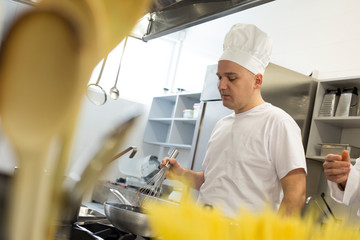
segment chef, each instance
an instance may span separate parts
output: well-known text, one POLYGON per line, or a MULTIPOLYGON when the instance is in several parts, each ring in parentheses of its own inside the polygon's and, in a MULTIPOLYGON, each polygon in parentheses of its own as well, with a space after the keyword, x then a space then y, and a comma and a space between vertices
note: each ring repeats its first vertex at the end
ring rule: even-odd
POLYGON ((325 158, 323 165, 325 174, 328 180, 328 185, 330 189, 330 194, 333 199, 338 202, 346 205, 350 205, 360 203, 360 158, 357 159, 355 166, 351 165, 350 160, 349 154, 345 150, 342 155, 332 154, 328 154, 325 158))
POLYGON ((267 204, 284 215, 299 214, 305 201, 306 179, 306 164, 300 129, 294 120, 284 111, 263 100, 260 89, 263 82, 263 74, 269 62, 272 48, 272 42, 268 35, 252 24, 235 24, 225 36, 223 47, 223 52, 218 62, 218 87, 224 106, 234 111, 234 112, 218 121, 211 134, 203 164, 204 171, 198 172, 183 168, 175 159, 164 158, 162 162, 163 167, 168 160, 172 165, 167 177, 172 178, 180 177, 192 182, 194 188, 199 190, 198 201, 203 204, 210 205, 223 209, 224 214, 231 217, 238 212, 241 207, 245 207, 253 211, 261 211, 267 204))

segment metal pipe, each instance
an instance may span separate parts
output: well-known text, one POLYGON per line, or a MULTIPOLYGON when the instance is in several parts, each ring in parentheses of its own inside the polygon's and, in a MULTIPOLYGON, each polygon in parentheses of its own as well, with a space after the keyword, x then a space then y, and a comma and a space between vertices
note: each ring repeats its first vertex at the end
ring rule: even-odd
POLYGON ((328 210, 334 219, 337 220, 334 215, 330 207, 325 199, 325 193, 323 193, 325 192, 321 193, 321 197, 323 200, 328 210))
POLYGON ((131 150, 132 150, 132 152, 129 156, 129 158, 133 158, 135 155, 137 151, 137 147, 133 146, 131 146, 129 147, 123 151, 113 157, 112 160, 115 160, 131 150))
POLYGON ((322 212, 325 217, 327 218, 328 216, 327 214, 322 207, 321 208, 317 201, 310 196, 306 199, 306 205, 309 205, 312 200, 316 205, 322 212))

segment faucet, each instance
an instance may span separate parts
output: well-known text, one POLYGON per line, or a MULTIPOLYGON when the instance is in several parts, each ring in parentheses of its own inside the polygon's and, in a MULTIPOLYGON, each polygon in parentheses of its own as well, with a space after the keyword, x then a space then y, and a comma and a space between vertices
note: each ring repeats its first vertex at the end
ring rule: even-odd
POLYGON ((130 154, 129 158, 133 158, 135 155, 137 151, 137 147, 133 146, 131 146, 129 147, 123 151, 119 153, 112 158, 112 160, 115 160, 123 155, 129 151, 132 150, 131 154, 130 154))

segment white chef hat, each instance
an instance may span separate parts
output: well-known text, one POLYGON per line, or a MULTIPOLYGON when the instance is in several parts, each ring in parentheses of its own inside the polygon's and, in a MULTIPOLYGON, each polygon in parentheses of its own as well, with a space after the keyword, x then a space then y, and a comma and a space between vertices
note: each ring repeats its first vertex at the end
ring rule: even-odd
POLYGON ((250 71, 255 74, 259 73, 264 74, 266 68, 270 60, 271 53, 272 49, 272 41, 269 36, 254 25, 250 24, 235 24, 226 35, 224 40, 223 47, 223 53, 219 60, 228 60, 236 63, 242 66, 250 71))

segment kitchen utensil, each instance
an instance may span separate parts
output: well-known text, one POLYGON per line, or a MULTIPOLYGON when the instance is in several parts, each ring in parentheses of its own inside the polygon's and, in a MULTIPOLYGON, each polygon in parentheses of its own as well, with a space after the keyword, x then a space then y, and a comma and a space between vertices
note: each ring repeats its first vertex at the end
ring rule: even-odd
POLYGON ((131 155, 130 153, 129 158, 133 158, 135 155, 137 151, 137 147, 133 146, 131 146, 121 152, 115 155, 112 159, 113 160, 115 160, 122 156, 129 151, 132 150, 131 155))
MULTIPOLYGON (((150 0, 125 0, 119 1, 115 0, 107 1, 102 1, 86 0, 85 2, 89 5, 94 16, 94 22, 92 26, 96 31, 97 35, 89 41, 97 41, 100 52, 102 56, 114 49, 124 37, 130 34, 134 27, 143 16, 147 8, 152 1, 150 0)), ((70 1, 74 3, 78 1, 70 1)))
POLYGON ((340 94, 341 92, 339 88, 335 88, 337 89, 326 89, 326 93, 324 95, 320 109, 319 113, 319 117, 327 117, 334 116, 339 99, 340 94))
POLYGON ((109 202, 104 202, 104 208, 105 214, 113 226, 114 226, 120 230, 123 231, 145 237, 154 237, 154 235, 149 227, 148 222, 148 216, 142 212, 141 208, 129 205, 122 204, 109 202))
POLYGON ((26 14, 19 17, 9 30, 1 46, 0 97, 2 123, 4 131, 9 138, 18 157, 19 169, 12 185, 8 225, 8 239, 53 239, 54 219, 48 215, 56 216, 52 213, 58 211, 56 203, 62 198, 58 194, 62 184, 53 184, 64 177, 63 172, 67 165, 67 155, 81 103, 91 71, 100 57, 114 48, 123 37, 129 33, 142 13, 148 0, 140 1, 87 1, 44 1, 40 3, 26 14), (49 146, 55 136, 60 138, 61 146, 56 146, 60 152, 49 152, 49 146), (61 169, 56 172, 52 171, 59 165, 61 169))
MULTIPOLYGON (((151 198, 155 198, 159 197, 160 194, 162 189, 163 182, 166 176, 167 171, 171 166, 169 162, 167 162, 165 166, 155 175, 143 186, 138 190, 139 202, 139 206, 143 206, 144 203, 151 198), (144 197, 141 195, 145 195, 144 197)), ((174 149, 171 153, 169 157, 170 158, 176 158, 179 153, 178 149, 174 149)))
POLYGON ((83 195, 93 186, 105 169, 105 168, 110 162, 114 160, 114 155, 118 148, 119 148, 135 125, 135 121, 138 117, 138 113, 133 115, 129 116, 104 138, 103 144, 99 148, 97 152, 87 165, 80 177, 81 179, 71 178, 71 172, 65 183, 65 196, 62 208, 62 221, 68 223, 73 222, 77 217, 83 195))
POLYGON ((121 69, 122 60, 124 55, 125 49, 127 42, 128 37, 125 37, 123 48, 122 54, 121 56, 119 65, 116 78, 114 85, 110 90, 110 96, 115 100, 119 98, 119 90, 117 88, 117 82, 119 77, 120 67, 121 69))
POLYGON ((338 117, 356 116, 357 115, 358 101, 358 92, 357 87, 352 87, 354 88, 344 88, 342 91, 336 111, 335 116, 338 117))
POLYGON ((62 133, 70 120, 74 118, 85 88, 86 84, 82 85, 82 75, 79 70, 80 60, 79 36, 72 24, 66 17, 58 12, 36 8, 24 15, 15 22, 6 37, 1 49, 0 90, 0 110, 3 130, 11 142, 17 158, 19 168, 14 179, 14 183, 11 189, 11 197, 9 209, 8 232, 8 239, 51 239, 53 224, 49 216, 53 209, 51 191, 53 187, 52 177, 54 174, 53 167, 58 159, 49 150, 54 136, 62 133))
POLYGON ((133 205, 122 195, 124 194, 119 193, 121 192, 115 189, 110 189, 111 192, 119 199, 122 204, 131 205, 133 205))
MULTIPOLYGON (((114 226, 120 230, 145 237, 154 237, 154 235, 149 227, 148 222, 148 216, 146 212, 147 210, 142 207, 138 206, 131 205, 118 203, 114 203, 109 201, 105 201, 103 205, 105 214, 108 219, 112 224, 114 226)), ((132 189, 121 189, 120 191, 125 195, 127 199, 136 201, 138 197, 138 193, 132 189)), ((152 200, 164 206, 169 205, 174 206, 178 206, 178 204, 171 202, 158 198, 152 200)))
POLYGON ((89 84, 87 90, 87 96, 88 98, 93 104, 98 105, 104 105, 107 100, 107 95, 105 91, 99 84, 100 80, 102 76, 103 70, 106 63, 107 57, 107 55, 103 60, 100 72, 96 83, 94 84, 89 84))

